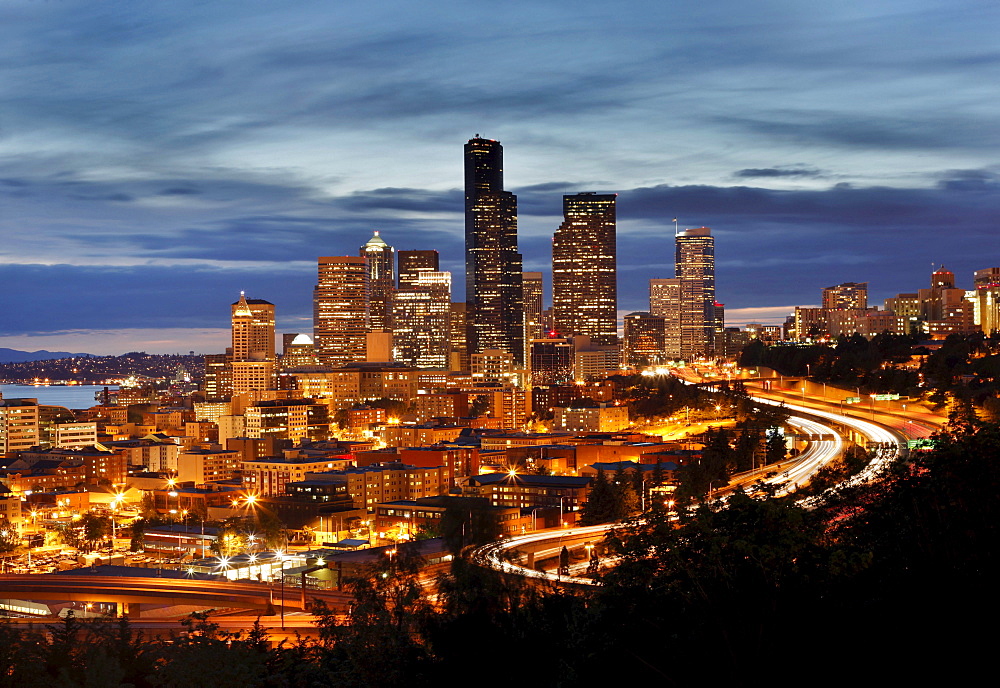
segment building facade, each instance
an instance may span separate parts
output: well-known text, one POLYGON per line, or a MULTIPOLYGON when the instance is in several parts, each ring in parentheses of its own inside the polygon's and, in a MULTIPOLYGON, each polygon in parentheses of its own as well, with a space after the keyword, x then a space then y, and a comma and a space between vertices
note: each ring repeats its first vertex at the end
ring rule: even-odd
POLYGON ((397 252, 398 260, 398 285, 400 289, 412 288, 422 272, 439 272, 439 253, 435 250, 402 250, 397 252))
POLYGON ((675 275, 680 281, 681 298, 680 305, 680 357, 686 360, 699 356, 710 356, 714 354, 715 313, 715 253, 714 240, 708 227, 681 230, 676 236, 675 275))
POLYGON ((365 360, 368 307, 368 270, 365 258, 359 257, 340 256, 336 257, 320 257, 318 263, 318 280, 314 293, 314 339, 317 356, 322 364, 338 365, 350 362, 365 360))
POLYGON ((649 285, 650 293, 650 315, 664 318, 664 356, 669 359, 678 359, 681 355, 681 291, 680 280, 676 278, 650 279, 649 285))
POLYGON ((451 272, 428 272, 421 272, 408 288, 396 292, 393 303, 393 360, 411 366, 423 368, 448 368, 451 330, 451 272))
POLYGON ((369 290, 369 329, 374 330, 390 331, 392 327, 391 312, 392 297, 395 285, 395 255, 394 248, 386 243, 380 236, 379 231, 375 230, 370 240, 360 248, 360 256, 366 259, 369 290))
POLYGON ((469 322, 468 345, 470 355, 489 349, 498 349, 511 353, 520 365, 524 363, 524 346, 522 274, 522 260, 517 243, 517 197, 503 189, 503 150, 498 141, 481 138, 477 135, 466 144, 464 153, 465 171, 466 300, 469 322))
POLYGON ((616 194, 582 193, 563 197, 564 221, 556 231, 553 240, 552 286, 555 329, 563 336, 582 335, 589 336, 596 345, 611 345, 617 343, 616 209, 616 194))

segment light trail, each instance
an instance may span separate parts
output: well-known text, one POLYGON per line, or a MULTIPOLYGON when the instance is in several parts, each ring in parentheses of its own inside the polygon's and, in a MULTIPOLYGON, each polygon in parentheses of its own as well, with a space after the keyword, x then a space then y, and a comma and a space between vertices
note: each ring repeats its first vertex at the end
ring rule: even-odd
MULTIPOLYGON (((845 440, 837 430, 814 419, 819 418, 850 428, 868 440, 872 459, 860 472, 821 495, 797 500, 798 505, 812 509, 823 501, 824 495, 840 488, 859 485, 878 477, 896 457, 902 455, 906 445, 900 435, 875 423, 819 409, 792 404, 752 395, 753 401, 782 407, 790 411, 812 417, 808 418, 798 415, 789 417, 785 423, 806 434, 830 438, 811 441, 809 447, 798 456, 790 467, 764 478, 764 482, 778 487, 776 494, 787 494, 806 483, 818 470, 845 452, 845 440)), ((502 572, 552 582, 568 582, 585 585, 597 585, 598 581, 586 576, 564 577, 558 574, 530 569, 513 560, 514 553, 520 548, 530 546, 537 548, 533 555, 543 559, 557 556, 567 538, 572 539, 589 536, 603 536, 608 531, 623 524, 613 523, 554 532, 533 533, 490 544, 476 550, 471 556, 474 562, 502 572)), ((577 564, 570 571, 580 570, 577 564)), ((694 384, 688 380, 682 380, 688 384, 694 384)))
POLYGON ((567 540, 574 540, 591 536, 603 537, 607 531, 619 526, 619 522, 592 526, 586 526, 556 531, 545 531, 518 536, 509 539, 488 544, 475 550, 471 557, 473 562, 501 572, 557 583, 562 582, 571 582, 575 584, 592 585, 599 584, 594 579, 583 576, 566 577, 555 573, 545 572, 532 569, 512 560, 512 553, 521 548, 547 543, 555 543, 531 553, 542 558, 548 558, 558 555, 564 544, 570 544, 567 540))

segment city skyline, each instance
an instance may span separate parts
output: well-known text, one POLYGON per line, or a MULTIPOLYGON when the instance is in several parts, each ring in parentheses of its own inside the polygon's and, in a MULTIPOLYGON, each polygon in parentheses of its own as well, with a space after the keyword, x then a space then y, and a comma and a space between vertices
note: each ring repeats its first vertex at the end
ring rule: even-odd
POLYGON ((718 239, 718 289, 731 324, 782 319, 797 305, 818 305, 817 291, 832 284, 868 281, 872 303, 922 285, 932 263, 954 270, 959 286, 971 288, 973 272, 996 263, 982 252, 995 231, 998 175, 993 91, 998 63, 990 48, 1000 9, 987 3, 853 3, 801 12, 781 4, 665 7, 643 2, 612 14, 597 2, 514 7, 473 37, 458 6, 338 8, 308 2, 293 6, 251 2, 236 9, 181 2, 168 8, 97 6, 70 1, 56 4, 12 2, 0 9, 0 42, 8 69, 0 137, 1 283, 6 298, 0 347, 94 352, 218 350, 229 335, 217 307, 240 289, 278 304, 279 331, 302 331, 310 320, 316 256, 352 254, 377 229, 397 250, 435 248, 458 284, 464 278, 462 184, 455 144, 476 133, 505 142, 507 189, 519 197, 518 228, 524 271, 548 271, 550 239, 560 220, 560 196, 587 190, 618 194, 619 315, 645 309, 648 279, 671 277, 673 216, 686 227, 711 226, 718 239))

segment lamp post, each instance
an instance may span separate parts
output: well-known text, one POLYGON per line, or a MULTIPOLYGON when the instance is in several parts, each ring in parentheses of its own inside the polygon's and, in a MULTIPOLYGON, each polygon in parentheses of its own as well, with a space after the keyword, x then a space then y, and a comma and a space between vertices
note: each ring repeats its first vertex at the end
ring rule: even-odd
POLYGON ((285 555, 283 551, 277 551, 276 555, 279 561, 280 567, 280 611, 281 627, 284 631, 285 626, 284 623, 284 579, 285 559, 285 555))

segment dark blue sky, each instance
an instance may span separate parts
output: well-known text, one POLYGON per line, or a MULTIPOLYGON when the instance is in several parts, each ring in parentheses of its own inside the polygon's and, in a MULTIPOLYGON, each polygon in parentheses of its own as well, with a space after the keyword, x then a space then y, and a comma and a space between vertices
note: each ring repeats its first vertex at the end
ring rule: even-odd
POLYGON ((375 228, 396 248, 436 248, 462 285, 462 144, 476 132, 504 143, 507 187, 518 194, 521 244, 526 269, 547 270, 563 192, 618 192, 620 310, 645 309, 647 279, 672 275, 673 226, 711 226, 716 237, 718 291, 732 323, 777 319, 797 304, 816 304, 821 287, 845 281, 869 281, 873 300, 925 286, 933 263, 947 265, 968 288, 973 270, 998 265, 1000 189, 999 8, 995 2, 882 1, 807 3, 793 1, 633 2, 616 6, 603 2, 193 2, 6 0, 0 14, 0 346, 103 352, 217 350, 225 345, 228 305, 240 291, 275 302, 283 331, 309 331, 316 256, 354 254, 375 228))

